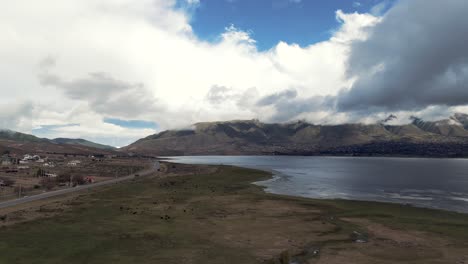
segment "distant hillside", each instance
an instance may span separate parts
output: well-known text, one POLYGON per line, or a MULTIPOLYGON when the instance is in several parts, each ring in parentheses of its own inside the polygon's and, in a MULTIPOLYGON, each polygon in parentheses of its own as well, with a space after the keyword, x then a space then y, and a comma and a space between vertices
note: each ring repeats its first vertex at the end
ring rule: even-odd
POLYGON ((81 139, 70 139, 62 138, 51 140, 9 130, 0 130, 0 151, 2 152, 8 151, 18 153, 32 153, 30 152, 39 153, 49 152, 62 153, 69 153, 82 154, 113 153, 116 151, 112 147, 95 143, 81 139))
POLYGON ((21 142, 43 142, 47 141, 46 139, 42 139, 32 135, 22 133, 9 130, 0 130, 0 140, 11 140, 21 142))
POLYGON ((468 116, 467 114, 457 113, 451 118, 456 121, 460 124, 466 129, 468 129, 468 116))
POLYGON ((269 124, 260 122, 256 120, 196 123, 193 130, 170 130, 146 137, 122 149, 124 150, 137 153, 155 155, 271 155, 277 154, 294 155, 345 155, 357 155, 374 152, 380 155, 410 155, 413 148, 415 156, 424 156, 425 150, 429 153, 439 153, 435 156, 441 156, 445 153, 449 156, 463 156, 465 147, 468 142, 468 115, 458 114, 448 119, 435 122, 426 122, 421 119, 414 118, 412 124, 402 125, 370 124, 316 125, 305 122, 298 122, 283 124, 269 124), (400 154, 398 148, 402 149, 400 154))
POLYGON ((105 145, 100 144, 92 142, 87 140, 81 139, 58 138, 51 140, 51 141, 58 144, 83 145, 81 146, 84 146, 98 149, 109 150, 114 150, 115 148, 111 146, 105 145))
POLYGON ((468 123, 466 123, 466 119, 467 115, 457 114, 448 119, 432 122, 427 122, 413 116, 413 124, 419 128, 424 131, 441 135, 445 136, 460 137, 468 137, 468 132, 465 128, 468 123))

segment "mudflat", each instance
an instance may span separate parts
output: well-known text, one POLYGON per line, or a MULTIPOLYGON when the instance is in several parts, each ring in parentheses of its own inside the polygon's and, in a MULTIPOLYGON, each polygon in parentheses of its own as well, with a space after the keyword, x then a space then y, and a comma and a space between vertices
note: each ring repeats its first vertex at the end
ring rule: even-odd
POLYGON ((267 172, 224 166, 204 166, 163 164, 163 172, 150 177, 143 177, 94 190, 14 208, 2 209, 0 213, 0 263, 218 263, 426 263, 468 263, 468 215, 393 204, 336 200, 317 200, 269 194, 251 183, 271 177, 267 172))

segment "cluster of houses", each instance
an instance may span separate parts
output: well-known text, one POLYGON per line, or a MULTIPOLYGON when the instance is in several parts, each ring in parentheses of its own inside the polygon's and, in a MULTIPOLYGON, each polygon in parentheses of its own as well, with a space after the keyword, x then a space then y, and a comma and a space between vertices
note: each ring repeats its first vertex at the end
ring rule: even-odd
POLYGON ((46 162, 46 159, 42 158, 38 155, 33 155, 27 154, 18 162, 21 164, 27 164, 31 162, 44 163, 46 162))
MULTIPOLYGON (((48 158, 42 158, 38 155, 33 155, 27 154, 22 157, 24 158, 18 158, 14 156, 12 156, 8 154, 4 154, 1 158, 0 161, 0 165, 5 167, 6 166, 18 165, 17 166, 18 169, 29 169, 29 168, 28 164, 33 163, 41 163, 43 167, 53 168, 57 166, 54 162, 48 161, 48 158)), ((69 161, 66 165, 70 167, 75 167, 80 165, 82 161, 78 160, 71 160, 73 161, 69 161)))
POLYGON ((48 158, 42 158, 38 155, 33 155, 27 154, 23 156, 23 158, 17 163, 21 164, 18 166, 18 169, 29 169, 29 166, 26 165, 32 162, 38 163, 42 163, 42 166, 52 168, 56 166, 53 162, 48 162, 48 158))
MULTIPOLYGON (((53 168, 62 166, 73 167, 81 166, 82 162, 80 159, 67 160, 65 154, 64 157, 54 156, 51 158, 28 154, 19 156, 21 155, 6 153, 0 156, 0 172, 16 174, 25 171, 25 174, 43 178, 50 178, 57 179, 59 178, 59 174, 55 172, 53 168)), ((89 184, 95 182, 95 176, 86 176, 88 177, 83 177, 79 184, 89 184)), ((100 161, 106 157, 97 155, 87 157, 94 161, 100 161)), ((7 186, 8 183, 3 179, 0 178, 0 186, 7 186)), ((61 182, 61 183, 60 187, 65 183, 61 182)))
MULTIPOLYGON (((33 167, 41 166, 45 169, 55 168, 58 165, 54 162, 49 160, 48 156, 44 158, 38 155, 27 154, 20 157, 15 156, 17 155, 13 155, 9 154, 3 154, 0 158, 0 170, 6 173, 17 173, 21 171, 29 170, 33 167)), ((72 160, 64 164, 69 167, 76 167, 81 164, 81 160, 72 160)), ((40 176, 44 177, 48 177, 53 178, 57 177, 57 175, 52 173, 47 173, 40 176)))
POLYGON ((44 163, 47 161, 38 155, 31 155, 27 154, 22 157, 24 158, 19 158, 15 156, 13 156, 9 154, 3 154, 1 158, 1 166, 13 166, 11 165, 27 166, 24 164, 28 164, 32 162, 40 163, 44 163))

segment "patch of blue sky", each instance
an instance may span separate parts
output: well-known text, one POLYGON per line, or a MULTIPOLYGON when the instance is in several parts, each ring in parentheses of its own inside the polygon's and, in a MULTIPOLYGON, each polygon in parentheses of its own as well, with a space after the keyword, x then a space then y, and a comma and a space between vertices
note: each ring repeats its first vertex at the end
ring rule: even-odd
POLYGON ((335 18, 335 12, 340 9, 347 13, 354 12, 373 12, 377 15, 383 14, 396 0, 326 0, 320 1, 310 0, 200 0, 178 0, 176 8, 184 9, 191 17, 191 25, 195 34, 202 40, 216 42, 220 40, 220 36, 231 24, 237 28, 251 33, 251 37, 256 40, 257 48, 261 50, 269 50, 281 41, 288 43, 294 43, 304 47, 319 42, 329 39, 334 29, 338 27, 339 23, 335 18))
POLYGON ((50 132, 52 132, 61 128, 77 126, 80 126, 80 124, 72 123, 73 124, 54 125, 41 125, 32 129, 32 133, 36 136, 41 137, 46 137, 52 133, 50 132))
POLYGON ((156 122, 141 120, 126 120, 115 118, 104 118, 103 122, 116 125, 121 127, 135 129, 156 129, 158 126, 156 122))

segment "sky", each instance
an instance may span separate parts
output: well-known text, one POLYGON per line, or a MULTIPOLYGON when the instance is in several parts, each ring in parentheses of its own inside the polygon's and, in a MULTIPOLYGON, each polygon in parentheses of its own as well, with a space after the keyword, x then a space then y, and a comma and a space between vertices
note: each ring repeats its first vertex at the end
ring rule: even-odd
MULTIPOLYGON (((209 41, 217 41, 228 26, 233 25, 239 29, 250 33, 251 37, 256 40, 256 48, 261 51, 270 49, 281 41, 288 43, 295 43, 303 47, 322 41, 328 40, 332 35, 333 31, 341 25, 334 15, 337 9, 347 13, 358 12, 373 12, 377 14, 387 9, 393 2, 389 1, 383 2, 376 0, 349 1, 339 0, 318 1, 304 0, 259 0, 255 1, 241 0, 201 0, 194 9, 188 9, 191 19, 192 30, 199 38, 209 41)), ((178 1, 180 8, 186 7, 187 0, 178 1)))
POLYGON ((456 112, 468 112, 468 5, 465 0, 363 0, 359 1, 327 0, 88 0, 0 1, 0 92, 0 129, 8 129, 50 138, 62 137, 81 138, 115 146, 124 146, 140 138, 168 129, 186 129, 198 122, 244 119, 258 119, 265 122, 286 122, 302 120, 318 124, 334 124, 350 122, 373 123, 393 113, 399 117, 391 122, 406 123, 412 115, 431 120, 445 118, 456 112))

